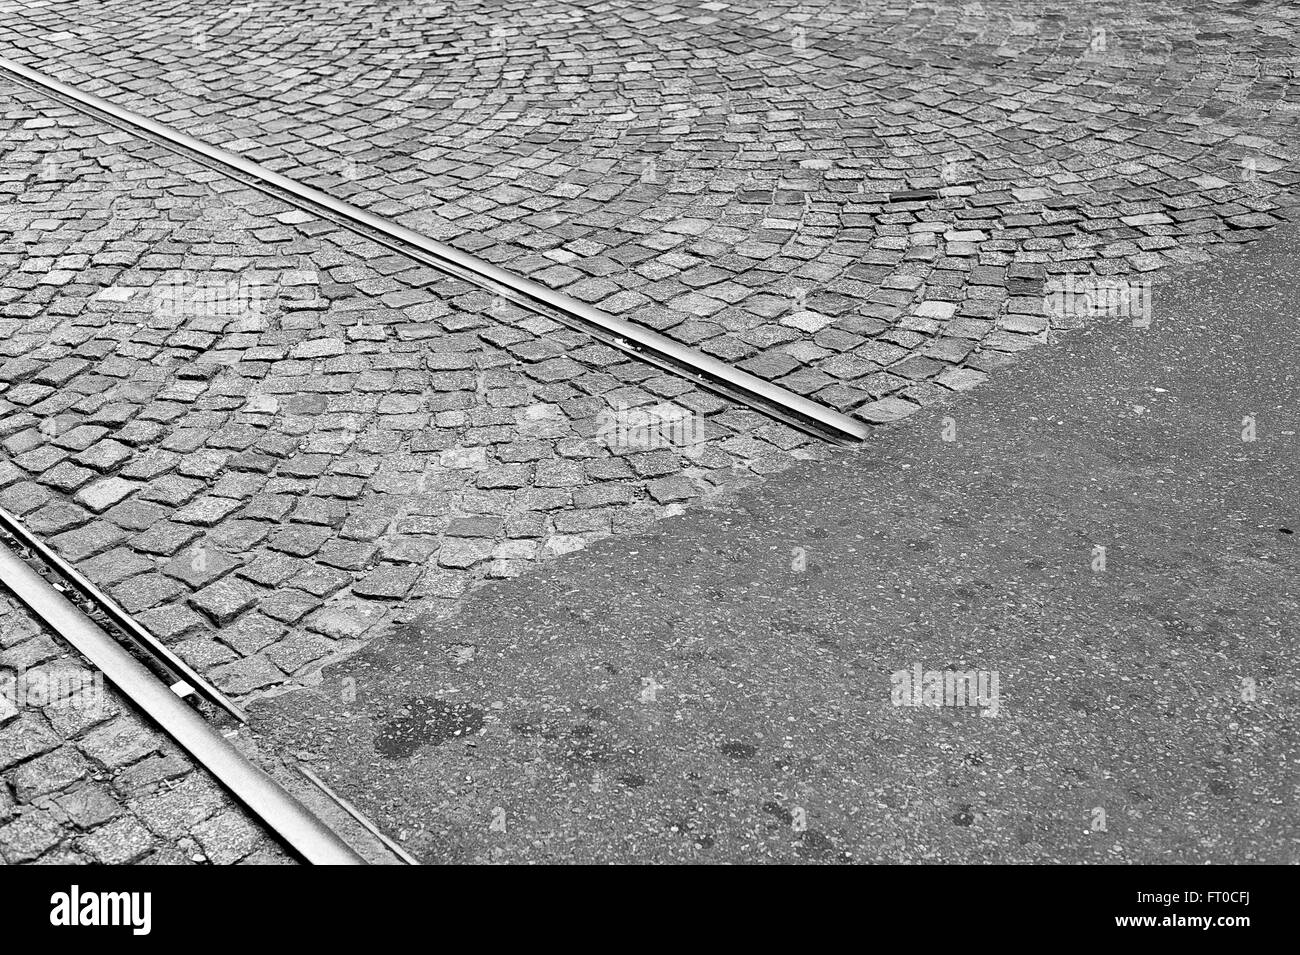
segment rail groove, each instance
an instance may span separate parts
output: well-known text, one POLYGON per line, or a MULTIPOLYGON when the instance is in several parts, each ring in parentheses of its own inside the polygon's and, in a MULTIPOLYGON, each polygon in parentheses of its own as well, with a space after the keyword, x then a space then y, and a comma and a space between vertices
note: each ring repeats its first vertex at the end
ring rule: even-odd
MULTIPOLYGON (((320 865, 363 865, 367 860, 289 791, 237 749, 222 733, 185 699, 198 695, 242 720, 244 714, 63 560, 12 516, 0 508, 0 583, 49 627, 90 662, 141 711, 152 720, 305 861, 320 865), (154 663, 177 679, 171 686, 92 618, 92 614, 106 618, 154 663), (64 596, 68 590, 80 596, 83 607, 64 596), (43 561, 51 581, 32 565, 43 561)), ((328 799, 405 864, 420 864, 308 769, 299 770, 328 799)))
POLYGON ((5 509, 0 507, 0 530, 58 574, 61 579, 130 639, 137 649, 146 654, 162 669, 171 675, 173 692, 183 697, 193 693, 230 714, 241 723, 247 723, 247 714, 195 671, 121 607, 93 584, 5 509))

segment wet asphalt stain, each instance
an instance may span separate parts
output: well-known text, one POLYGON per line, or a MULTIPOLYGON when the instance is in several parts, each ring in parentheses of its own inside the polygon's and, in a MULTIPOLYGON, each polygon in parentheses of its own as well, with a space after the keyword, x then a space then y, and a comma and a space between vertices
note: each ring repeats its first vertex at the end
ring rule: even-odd
POLYGON ((750 744, 738 742, 729 742, 721 746, 720 751, 725 755, 733 759, 740 760, 751 758, 756 752, 756 747, 750 744))
MULTIPOLYGON (((798 833, 793 843, 794 851, 799 858, 808 861, 823 861, 835 858, 842 862, 849 862, 853 859, 848 852, 838 852, 835 843, 820 830, 810 828, 798 833)), ((795 816, 792 812, 773 800, 763 803, 762 811, 778 820, 781 828, 794 828, 795 816)))
POLYGON ((448 702, 437 698, 413 697, 408 700, 400 713, 385 724, 375 738, 374 747, 380 755, 394 759, 410 757, 423 745, 437 746, 452 739, 468 737, 478 732, 484 724, 485 711, 476 707, 448 702))
MULTIPOLYGON (((820 861, 829 859, 835 856, 836 850, 835 844, 824 834, 814 829, 809 829, 803 833, 795 843, 795 849, 796 855, 803 859, 820 861)), ((846 856, 841 861, 848 861, 846 856)))
POLYGON ((779 803, 772 801, 768 801, 763 804, 762 811, 779 819, 786 828, 792 826, 794 818, 792 813, 784 808, 779 803))

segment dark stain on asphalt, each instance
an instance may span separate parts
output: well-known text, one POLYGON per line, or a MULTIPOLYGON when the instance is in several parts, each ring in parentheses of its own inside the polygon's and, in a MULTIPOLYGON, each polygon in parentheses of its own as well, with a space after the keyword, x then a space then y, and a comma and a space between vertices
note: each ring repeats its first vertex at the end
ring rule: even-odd
POLYGON ((740 760, 751 758, 756 752, 756 747, 750 744, 735 742, 730 742, 722 745, 720 749, 723 754, 733 759, 740 760))
POLYGON ((763 804, 762 808, 764 812, 779 819, 786 825, 790 825, 793 820, 792 814, 778 803, 774 801, 769 801, 763 804))
POLYGON ((835 853, 835 845, 830 839, 817 830, 809 829, 803 833, 794 846, 796 854, 803 859, 812 860, 824 860, 829 858, 835 853))
POLYGON ((466 738, 478 732, 483 727, 485 711, 476 707, 453 703, 437 698, 415 697, 409 699, 401 712, 384 725, 375 738, 375 750, 387 758, 408 758, 424 745, 436 746, 455 738, 466 738))
POLYGON ((1068 702, 1069 707, 1076 711, 1091 715, 1097 712, 1100 708, 1100 704, 1096 697, 1081 695, 1079 697, 1071 698, 1068 702))
POLYGON ((690 836, 695 849, 710 849, 714 844, 715 840, 712 834, 704 833, 696 833, 697 825, 684 820, 679 820, 670 823, 667 827, 669 832, 690 836))

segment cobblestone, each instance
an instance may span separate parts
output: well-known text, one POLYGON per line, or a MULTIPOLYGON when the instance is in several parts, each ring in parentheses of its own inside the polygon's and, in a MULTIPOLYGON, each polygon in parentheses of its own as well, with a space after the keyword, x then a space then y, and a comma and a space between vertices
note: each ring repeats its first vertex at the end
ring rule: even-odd
POLYGON ((60 648, 10 595, 0 592, 0 630, 17 650, 28 644, 55 645, 58 652, 52 660, 45 651, 7 657, 0 665, 0 697, 9 707, 0 709, 0 861, 10 863, 98 864, 232 862, 252 857, 281 863, 290 859, 261 829, 244 819, 243 812, 202 769, 195 768, 169 741, 152 730, 69 649, 60 648))
MULTIPOLYGON (((619 315, 868 422, 886 425, 978 385, 1018 353, 1070 326, 1043 306, 1049 281, 1159 279, 1161 267, 1229 252, 1292 213, 1296 180, 1296 8, 1273 0, 1239 11, 1205 0, 1077 5, 1044 2, 662 3, 503 4, 255 1, 221 17, 195 0, 7 4, 0 37, 8 55, 619 315)), ((801 435, 295 209, 25 91, 2 88, 0 138, 0 499, 225 691, 246 696, 301 680, 389 623, 431 610, 450 614, 469 588, 649 524, 825 450, 801 435), (629 414, 670 401, 700 428, 691 441, 650 442, 628 432, 629 414)), ((100 719, 67 707, 37 713, 0 707, 0 852, 11 861, 263 858, 222 805, 188 824, 183 846, 132 807, 196 776, 184 760, 115 707, 100 719)), ((10 607, 0 638, 4 667, 41 667, 59 649, 10 607)))
MULTIPOLYGON (((94 82, 123 102, 518 271, 768 377, 824 403, 879 421, 879 398, 922 404, 927 393, 902 382, 880 392, 881 344, 901 344, 903 355, 965 348, 950 366, 982 372, 1050 331, 1046 325, 1011 320, 1006 287, 978 273, 1009 268, 1036 294, 1053 274, 1140 275, 1166 264, 1203 259, 1211 245, 1238 242, 1279 221, 1295 181, 1296 101, 1287 80, 1296 54, 1296 10, 1280 0, 1264 0, 1244 16, 1212 2, 1067 5, 1003 0, 975 3, 667 3, 648 10, 632 3, 583 3, 542 11, 516 0, 486 12, 465 3, 313 2, 239 7, 238 15, 218 18, 193 0, 117 4, 107 14, 88 0, 26 9, 7 32, 21 59, 71 82, 94 82)), ((422 272, 378 255, 365 265, 340 265, 337 276, 395 308, 425 300, 399 283, 422 272)), ((334 335, 290 346, 294 358, 343 356, 346 340, 334 335)), ((283 211, 285 228, 254 233, 289 245, 321 224, 283 211)), ((579 373, 558 357, 533 369, 546 382, 579 373)), ((75 257, 42 280, 64 288, 76 278, 75 257)), ((75 361, 51 373, 70 381, 75 361)))
POLYGON ((418 268, 339 228, 288 219, 299 234, 268 236, 259 223, 279 205, 146 144, 109 137, 105 126, 57 108, 55 123, 36 122, 50 106, 20 91, 8 102, 1 182, 24 184, 27 192, 0 191, 0 268, 13 292, 0 307, 0 326, 10 335, 0 346, 0 435, 13 452, 0 496, 125 607, 230 693, 249 694, 277 686, 358 645, 370 629, 431 599, 449 612, 474 582, 513 574, 615 532, 605 508, 616 505, 663 517, 667 502, 694 501, 758 479, 775 457, 788 461, 824 453, 807 438, 753 416, 727 420, 730 406, 565 328, 507 306, 457 280, 418 268), (658 406, 667 398, 709 423, 699 435, 653 452, 618 437, 620 409, 658 406), (64 264, 57 284, 27 283, 34 255, 64 264), (59 176, 40 179, 43 155, 60 156, 59 176), (63 235, 42 226, 77 218, 84 227, 63 235), (538 537, 538 545, 501 547, 523 536, 538 537))

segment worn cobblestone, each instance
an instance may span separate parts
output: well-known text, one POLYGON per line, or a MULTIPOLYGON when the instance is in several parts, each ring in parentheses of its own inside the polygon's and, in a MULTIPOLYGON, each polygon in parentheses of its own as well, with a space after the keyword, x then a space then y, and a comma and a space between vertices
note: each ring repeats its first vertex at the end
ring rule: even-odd
MULTIPOLYGON (((1017 291, 1036 296, 1052 275, 1140 276, 1163 265, 1204 259, 1213 245, 1240 243, 1280 220, 1294 187, 1296 9, 1281 0, 1253 3, 1248 14, 1208 1, 1073 4, 1045 2, 825 3, 579 3, 541 10, 517 0, 484 8, 465 0, 410 2, 253 3, 221 17, 192 0, 118 4, 106 15, 88 0, 26 10, 8 32, 24 61, 73 82, 93 81, 126 104, 544 282, 869 421, 892 420, 953 390, 944 378, 924 387, 878 373, 913 355, 931 355, 954 369, 987 372, 1050 331, 1048 320, 1014 317, 1017 291)), ((380 256, 336 273, 388 306, 415 305, 422 270, 380 256)), ((320 224, 283 212, 284 229, 260 232, 285 244, 320 224)), ((341 355, 341 338, 294 345, 290 357, 341 355)), ((544 379, 572 369, 555 357, 533 370, 544 379)), ((56 268, 43 282, 71 283, 73 268, 56 268)), ((77 366, 65 363, 49 374, 70 379, 77 366)))
POLYGON ((421 269, 331 225, 285 239, 258 226, 279 205, 145 144, 125 142, 94 122, 41 103, 18 91, 5 109, 4 179, 24 191, 0 191, 0 271, 8 275, 0 325, 10 334, 0 349, 0 434, 12 453, 0 496, 122 604, 230 693, 249 694, 277 686, 357 644, 371 628, 430 599, 449 610, 474 582, 518 574, 532 561, 550 559, 613 533, 610 506, 666 517, 669 503, 689 502, 758 479, 773 463, 824 453, 807 438, 753 416, 728 419, 730 406, 549 321, 503 305, 464 283, 421 269), (692 440, 656 450, 610 440, 608 414, 660 406, 667 400, 707 424, 692 440), (46 259, 69 279, 54 286, 20 281, 46 259), (62 156, 57 177, 40 179, 46 154, 62 156), (395 301, 377 273, 416 296, 395 301))
MULTIPOLYGON (((1208 1, 1110 3, 988 2, 774 4, 591 2, 541 8, 522 3, 259 0, 221 14, 194 0, 2 4, 5 54, 669 336, 867 422, 887 424, 976 386, 1018 353, 1070 326, 1043 308, 1047 283, 1066 277, 1159 281, 1161 267, 1227 253, 1292 213, 1295 185, 1297 9, 1278 0, 1239 10, 1208 1)), ((0 98, 0 500, 228 693, 250 695, 297 681, 416 607, 450 613, 467 589, 675 514, 823 450, 804 436, 209 171, 7 85, 0 98), (663 448, 610 440, 610 415, 671 403, 699 427, 698 440, 663 448)), ((200 784, 186 761, 114 703, 98 714, 61 706, 35 712, 0 706, 0 854, 8 861, 262 861, 267 851, 222 801, 189 820, 165 798, 200 784)), ((6 604, 0 667, 28 670, 61 655, 49 637, 6 604)))
MULTIPOLYGON (((157 864, 229 863, 251 857, 268 862, 290 861, 285 852, 258 827, 242 819, 243 813, 203 769, 198 769, 169 741, 151 729, 70 650, 59 646, 53 659, 45 652, 5 657, 0 668, 0 736, 0 863, 157 864)), ((52 639, 9 594, 0 592, 0 631, 14 650, 31 643, 50 644, 52 639)))

